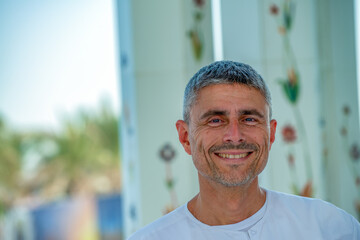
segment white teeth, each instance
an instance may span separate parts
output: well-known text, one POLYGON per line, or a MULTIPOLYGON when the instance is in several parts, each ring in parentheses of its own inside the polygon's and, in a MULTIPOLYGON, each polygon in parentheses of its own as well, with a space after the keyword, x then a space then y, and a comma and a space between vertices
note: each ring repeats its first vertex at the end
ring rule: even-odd
POLYGON ((223 158, 233 159, 237 158, 241 158, 246 157, 249 153, 238 154, 236 155, 227 154, 219 153, 218 155, 223 158))

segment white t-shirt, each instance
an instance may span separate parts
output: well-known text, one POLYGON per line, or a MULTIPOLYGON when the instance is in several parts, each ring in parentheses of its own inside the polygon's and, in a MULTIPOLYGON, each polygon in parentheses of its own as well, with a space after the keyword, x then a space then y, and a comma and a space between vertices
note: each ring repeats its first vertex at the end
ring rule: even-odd
POLYGON ((128 240, 187 240, 191 239, 198 240, 216 240, 240 239, 247 240, 279 240, 283 239, 290 240, 323 240, 360 240, 360 224, 355 218, 344 211, 331 204, 318 199, 307 198, 266 190, 266 201, 263 207, 256 213, 249 218, 236 224, 212 226, 206 225, 195 218, 189 211, 186 204, 178 208, 172 212, 162 217, 133 234, 128 240))

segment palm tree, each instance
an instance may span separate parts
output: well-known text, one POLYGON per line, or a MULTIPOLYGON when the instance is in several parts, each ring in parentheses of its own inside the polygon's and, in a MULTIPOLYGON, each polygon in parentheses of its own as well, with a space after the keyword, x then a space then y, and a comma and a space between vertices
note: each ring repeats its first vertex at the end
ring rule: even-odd
POLYGON ((102 100, 99 110, 79 110, 75 115, 63 119, 62 128, 57 132, 38 131, 34 132, 15 132, 8 127, 0 115, 0 215, 13 204, 15 199, 23 196, 36 195, 45 200, 50 200, 84 191, 95 194, 104 190, 109 191, 120 191, 120 162, 118 130, 118 119, 107 102, 102 100), (37 155, 38 161, 30 170, 26 167, 30 156, 37 155))
POLYGON ((101 106, 99 111, 81 110, 72 118, 63 120, 63 127, 61 133, 53 135, 51 141, 55 142, 57 146, 57 150, 54 154, 43 159, 39 173, 41 172, 43 176, 42 181, 46 181, 48 186, 56 183, 59 179, 66 180, 64 194, 72 194, 87 188, 93 188, 91 181, 100 176, 108 178, 112 185, 116 185, 115 189, 119 190, 119 184, 115 183, 120 180, 120 161, 118 131, 118 119, 106 102, 102 102, 101 106), (114 175, 115 170, 119 178, 112 179, 114 175), (108 176, 103 174, 109 174, 108 176))
POLYGON ((4 119, 0 116, 0 217, 8 209, 15 198, 16 198, 20 191, 21 181, 20 182, 21 168, 21 151, 22 153, 21 143, 22 137, 19 135, 12 132, 11 131, 6 124, 4 119))

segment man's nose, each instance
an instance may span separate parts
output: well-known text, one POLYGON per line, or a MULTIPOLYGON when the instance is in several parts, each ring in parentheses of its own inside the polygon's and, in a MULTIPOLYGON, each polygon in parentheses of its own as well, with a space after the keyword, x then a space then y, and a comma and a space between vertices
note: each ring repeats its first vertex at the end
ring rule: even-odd
POLYGON ((224 135, 224 142, 240 142, 245 140, 244 137, 244 130, 241 124, 238 120, 234 121, 231 121, 228 125, 224 135))

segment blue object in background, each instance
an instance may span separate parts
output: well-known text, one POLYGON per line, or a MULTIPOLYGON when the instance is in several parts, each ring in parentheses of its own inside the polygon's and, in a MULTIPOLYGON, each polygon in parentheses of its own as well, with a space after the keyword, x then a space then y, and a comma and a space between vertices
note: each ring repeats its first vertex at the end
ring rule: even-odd
POLYGON ((62 240, 66 239, 64 232, 63 226, 70 208, 71 208, 71 202, 64 200, 66 201, 61 201, 47 204, 39 207, 32 211, 31 215, 32 215, 33 224, 34 230, 34 235, 35 233, 34 239, 39 240, 44 240, 48 239, 57 240, 62 240))
POLYGON ((113 195, 102 196, 97 198, 97 207, 99 234, 101 240, 118 240, 122 239, 123 229, 123 223, 122 214, 123 214, 122 207, 122 198, 120 194, 115 194, 113 195))
MULTIPOLYGON (((31 211, 32 223, 34 234, 34 239, 39 240, 67 240, 67 236, 70 236, 69 231, 72 231, 73 218, 78 209, 82 207, 82 202, 70 198, 40 206, 31 211)), ((119 240, 123 239, 122 198, 120 194, 114 194, 110 195, 98 196, 95 200, 95 204, 97 215, 97 225, 99 237, 99 240, 119 240)))

